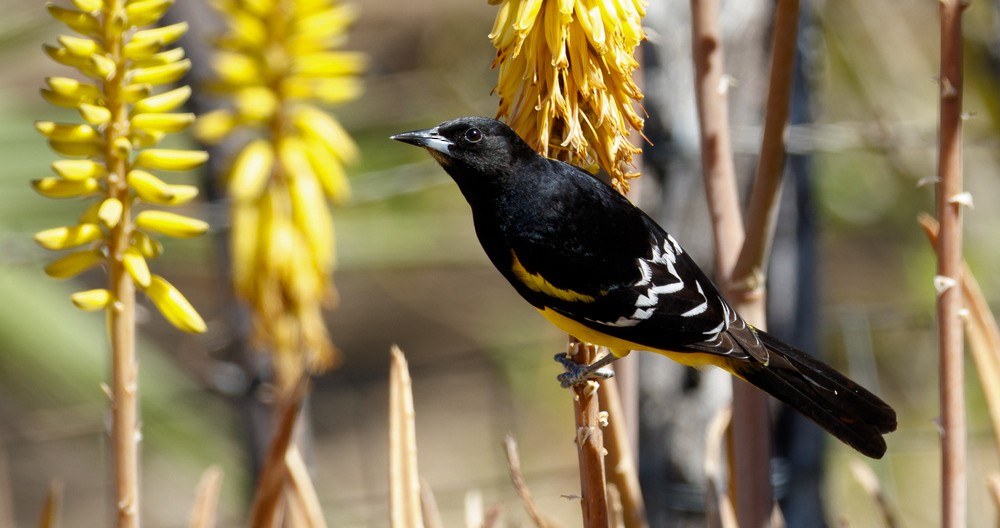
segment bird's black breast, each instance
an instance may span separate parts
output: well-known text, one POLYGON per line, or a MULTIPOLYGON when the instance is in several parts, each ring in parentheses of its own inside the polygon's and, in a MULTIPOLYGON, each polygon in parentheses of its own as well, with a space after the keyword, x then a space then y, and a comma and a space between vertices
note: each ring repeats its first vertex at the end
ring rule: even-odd
POLYGON ((543 277, 555 287, 593 296, 639 277, 634 258, 649 249, 642 213, 615 191, 592 176, 570 165, 538 157, 515 173, 496 200, 489 217, 476 218, 477 233, 491 259, 507 277, 513 253, 524 268, 543 277))

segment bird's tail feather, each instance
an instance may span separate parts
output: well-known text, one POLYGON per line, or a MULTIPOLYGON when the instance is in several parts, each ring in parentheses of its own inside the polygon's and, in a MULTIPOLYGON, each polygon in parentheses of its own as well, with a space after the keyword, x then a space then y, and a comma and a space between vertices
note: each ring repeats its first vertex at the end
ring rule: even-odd
POLYGON ((732 367, 739 376, 805 415, 842 441, 869 457, 881 459, 887 448, 882 434, 894 431, 897 425, 895 411, 878 397, 822 362, 764 332, 757 331, 760 340, 770 353, 767 365, 758 362, 734 361, 732 367))

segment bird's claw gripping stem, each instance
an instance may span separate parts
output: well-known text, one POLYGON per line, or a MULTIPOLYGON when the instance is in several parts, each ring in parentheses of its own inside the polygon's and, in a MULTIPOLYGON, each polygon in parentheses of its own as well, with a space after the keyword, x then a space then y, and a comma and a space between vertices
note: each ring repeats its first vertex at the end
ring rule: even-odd
POLYGON ((614 377, 614 370, 607 366, 617 358, 610 353, 589 365, 583 365, 576 362, 564 353, 559 353, 554 356, 554 360, 560 363, 567 371, 557 376, 557 379, 563 388, 568 388, 583 383, 592 378, 607 379, 614 377))

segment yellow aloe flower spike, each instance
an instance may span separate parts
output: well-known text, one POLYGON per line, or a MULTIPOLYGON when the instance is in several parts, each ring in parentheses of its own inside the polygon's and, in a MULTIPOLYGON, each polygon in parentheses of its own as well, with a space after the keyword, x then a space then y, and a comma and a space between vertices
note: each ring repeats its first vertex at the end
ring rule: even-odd
POLYGON ((328 202, 340 203, 350 194, 344 166, 358 159, 358 147, 338 121, 316 104, 334 103, 356 98, 360 92, 359 74, 367 67, 365 55, 338 49, 356 15, 354 9, 338 0, 219 0, 214 3, 227 22, 228 30, 218 40, 213 65, 218 77, 212 85, 229 98, 229 105, 200 117, 194 128, 197 136, 208 144, 224 140, 236 129, 251 130, 257 137, 247 142, 231 160, 227 187, 233 203, 231 242, 235 291, 251 309, 255 340, 273 355, 278 386, 287 387, 305 371, 320 372, 337 360, 321 314, 335 299, 331 276, 335 265, 334 230, 328 202))
MULTIPOLYGON (((134 208, 137 200, 162 207, 189 202, 198 192, 194 186, 165 183, 149 171, 175 171, 195 169, 206 161, 207 153, 199 151, 154 148, 166 134, 182 131, 194 122, 193 114, 174 112, 190 98, 191 88, 179 87, 154 93, 157 86, 173 83, 191 68, 181 48, 167 48, 187 31, 187 23, 151 28, 172 4, 174 0, 73 0, 70 7, 47 5, 50 15, 76 33, 57 36, 56 44, 43 47, 47 55, 59 63, 78 70, 87 81, 58 76, 48 78, 41 95, 53 104, 78 110, 82 123, 39 121, 34 126, 57 153, 74 159, 60 159, 51 164, 54 175, 35 180, 31 185, 39 193, 50 198, 82 198, 92 200, 76 224, 37 232, 35 241, 50 250, 80 249, 56 259, 44 271, 55 278, 70 278, 99 264, 107 264, 110 288, 75 293, 71 300, 81 309, 92 310, 108 306, 113 298, 131 307, 134 288, 119 292, 122 277, 144 290, 154 284, 146 260, 158 256, 163 247, 150 234, 187 237, 202 233, 209 227, 202 221, 151 209, 137 214, 134 208)), ((205 326, 191 323, 192 318, 163 313, 182 330, 193 331, 205 326)), ((170 290, 159 284, 157 294, 170 290)))
POLYGON ((621 192, 628 191, 628 180, 637 176, 632 167, 632 156, 642 151, 626 140, 632 131, 642 131, 643 120, 634 107, 643 95, 631 75, 638 65, 632 53, 644 37, 640 22, 645 13, 646 0, 490 0, 491 4, 499 5, 497 17, 489 37, 498 51, 493 67, 499 69, 499 79, 495 90, 500 99, 498 118, 503 118, 540 153, 595 171, 599 168, 611 175, 614 186, 621 192))

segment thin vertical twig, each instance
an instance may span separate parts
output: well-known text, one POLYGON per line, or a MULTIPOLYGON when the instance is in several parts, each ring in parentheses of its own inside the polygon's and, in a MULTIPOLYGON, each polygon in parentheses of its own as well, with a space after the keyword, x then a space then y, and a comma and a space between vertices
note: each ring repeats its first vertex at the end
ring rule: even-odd
POLYGON ((622 516, 625 528, 646 528, 648 524, 631 442, 627 425, 626 413, 623 408, 621 395, 617 381, 617 372, 615 377, 602 381, 599 387, 600 406, 607 412, 608 419, 606 440, 607 454, 606 467, 612 481, 618 490, 622 511, 622 516))
MULTIPOLYGON (((782 0, 776 3, 771 52, 771 64, 761 150, 749 203, 746 236, 726 291, 738 311, 751 323, 760 328, 766 328, 765 277, 768 257, 775 230, 785 156, 785 132, 789 117, 798 21, 798 0, 782 0)), ((737 478, 734 490, 734 501, 740 526, 754 528, 768 525, 771 517, 773 497, 770 482, 770 430, 766 395, 740 380, 733 379, 734 406, 732 432, 734 447, 733 471, 737 478)))
MULTIPOLYGON (((964 304, 968 310, 965 329, 970 355, 974 363, 991 421, 996 450, 1000 454, 1000 329, 983 292, 978 282, 967 265, 963 265, 961 284, 964 304)), ((939 224, 930 215, 920 214, 918 220, 933 247, 937 247, 939 224)))
POLYGON ((512 482, 525 510, 531 519, 533 524, 536 528, 547 528, 549 524, 539 510, 528 487, 521 470, 520 460, 518 451, 517 442, 512 434, 508 433, 505 437, 504 446, 510 474, 512 482))
POLYGON ((214 528, 216 524, 219 496, 221 491, 223 477, 223 472, 220 466, 214 465, 206 469, 199 482, 195 496, 195 502, 192 513, 191 520, 189 524, 190 528, 214 528))
MULTIPOLYGON (((719 6, 715 0, 692 0, 693 46, 702 147, 703 170, 715 235, 717 278, 731 302, 747 320, 759 327, 765 326, 764 270, 773 237, 785 155, 784 136, 789 114, 798 18, 798 0, 782 0, 776 4, 771 54, 772 59, 762 145, 750 201, 746 231, 739 220, 739 206, 728 136, 728 120, 722 73, 723 59, 721 38, 718 23, 719 6)), ((733 381, 732 469, 732 489, 739 525, 747 527, 765 526, 770 520, 772 497, 770 482, 770 446, 766 396, 738 379, 733 381)))
POLYGON ((966 526, 966 424, 964 394, 963 305, 962 289, 958 287, 962 271, 962 191, 962 113, 963 83, 962 12, 965 6, 964 0, 941 0, 939 4, 940 20, 940 64, 939 182, 937 186, 937 209, 940 228, 937 249, 938 263, 936 276, 939 345, 941 425, 942 435, 942 528, 954 528, 966 526))
MULTIPOLYGON (((609 513, 606 490, 605 455, 597 381, 591 380, 573 387, 574 397, 574 414, 576 426, 576 442, 578 454, 581 486, 581 505, 585 528, 607 528, 609 524, 609 513)), ((571 358, 579 364, 590 365, 597 359, 597 347, 591 344, 581 342, 570 336, 568 346, 571 358)))
POLYGON ((728 110, 728 82, 724 73, 724 58, 722 38, 719 23, 719 0, 691 0, 692 20, 692 47, 695 72, 695 88, 700 130, 702 168, 714 236, 715 252, 715 277, 720 286, 728 283, 744 239, 744 231, 730 138, 728 110))

